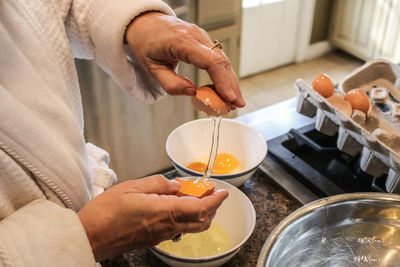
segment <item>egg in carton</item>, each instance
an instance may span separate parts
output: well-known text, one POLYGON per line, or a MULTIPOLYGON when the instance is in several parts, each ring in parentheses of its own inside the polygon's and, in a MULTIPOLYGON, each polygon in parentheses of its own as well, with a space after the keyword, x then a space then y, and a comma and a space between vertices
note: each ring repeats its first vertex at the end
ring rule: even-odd
POLYGON ((297 99, 297 112, 310 117, 316 116, 316 129, 330 136, 338 134, 337 147, 342 151, 352 155, 361 154, 360 166, 362 170, 377 177, 387 174, 386 185, 386 191, 400 193, 400 67, 388 61, 382 60, 375 60, 367 63, 347 76, 331 94, 319 93, 301 79, 296 81, 296 86, 298 90, 297 99), (364 89, 369 99, 370 104, 368 110, 361 111, 353 108, 349 109, 349 105, 345 99, 349 92, 356 88, 364 89))

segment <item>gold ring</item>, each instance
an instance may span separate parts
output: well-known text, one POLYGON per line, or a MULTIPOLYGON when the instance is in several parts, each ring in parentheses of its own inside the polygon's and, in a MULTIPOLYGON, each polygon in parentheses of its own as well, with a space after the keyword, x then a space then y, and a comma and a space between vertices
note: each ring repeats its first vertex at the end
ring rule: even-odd
POLYGON ((213 44, 210 48, 211 50, 215 48, 223 49, 223 47, 221 43, 217 40, 215 40, 214 39, 213 44))

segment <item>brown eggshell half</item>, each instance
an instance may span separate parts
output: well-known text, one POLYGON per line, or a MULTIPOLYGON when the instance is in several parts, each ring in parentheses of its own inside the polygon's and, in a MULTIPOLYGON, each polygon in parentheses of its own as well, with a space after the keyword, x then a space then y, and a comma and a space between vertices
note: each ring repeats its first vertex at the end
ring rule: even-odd
POLYGON ((180 197, 185 196, 190 196, 200 198, 202 198, 206 196, 211 195, 214 191, 214 189, 210 190, 212 189, 207 190, 205 193, 204 193, 201 195, 200 196, 187 194, 183 192, 179 191, 176 194, 176 196, 180 197))
POLYGON ((341 111, 349 117, 352 115, 352 107, 351 103, 345 100, 341 95, 333 94, 333 95, 327 98, 327 101, 333 105, 336 108, 341 111))
POLYGON ((344 99, 350 102, 354 111, 354 108, 363 112, 367 115, 371 107, 370 101, 364 89, 360 88, 356 88, 349 91, 348 91, 344 97, 344 99))
MULTIPOLYGON (((176 196, 180 197, 185 196, 190 196, 200 198, 202 198, 209 195, 213 193, 215 189, 215 185, 216 186, 214 182, 203 182, 206 183, 207 191, 206 191, 200 195, 195 195, 187 193, 188 192, 182 192, 180 189, 176 194, 176 196)), ((177 181, 181 183, 185 181, 185 180, 177 178, 175 178, 175 181, 177 181)), ((196 179, 198 178, 193 178, 196 179)))
POLYGON ((216 116, 214 117, 222 116, 228 114, 231 108, 230 103, 226 102, 216 93, 214 85, 204 85, 206 86, 199 87, 196 91, 196 95, 191 98, 192 104, 196 109, 205 113, 209 116, 216 116))

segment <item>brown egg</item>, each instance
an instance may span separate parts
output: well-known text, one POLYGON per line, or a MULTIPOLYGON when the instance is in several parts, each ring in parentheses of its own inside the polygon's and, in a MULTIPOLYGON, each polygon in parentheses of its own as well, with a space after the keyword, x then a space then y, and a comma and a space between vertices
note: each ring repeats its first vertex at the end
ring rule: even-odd
POLYGON ((209 116, 216 116, 214 117, 222 116, 228 114, 231 108, 230 103, 226 102, 216 93, 214 85, 206 85, 201 87, 196 90, 196 95, 192 97, 192 104, 196 109, 205 113, 209 116))
POLYGON ((347 101, 351 103, 353 111, 354 109, 359 110, 367 114, 370 108, 370 101, 364 89, 360 88, 356 88, 358 89, 353 89, 346 93, 345 97, 343 98, 347 101))
POLYGON ((324 97, 327 98, 333 95, 334 91, 334 85, 328 76, 324 75, 325 74, 321 74, 317 76, 312 83, 312 86, 314 90, 324 97))

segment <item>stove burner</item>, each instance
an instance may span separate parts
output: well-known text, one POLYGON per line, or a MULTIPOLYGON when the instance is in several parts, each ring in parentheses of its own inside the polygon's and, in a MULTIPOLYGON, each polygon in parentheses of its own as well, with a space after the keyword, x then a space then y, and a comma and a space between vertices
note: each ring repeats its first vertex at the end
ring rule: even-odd
POLYGON ((352 156, 340 151, 336 146, 337 140, 337 136, 329 136, 315 130, 315 123, 296 130, 292 129, 287 133, 268 141, 268 145, 269 153, 288 169, 291 174, 321 197, 345 193, 358 192, 386 192, 384 184, 385 182, 385 177, 375 177, 363 172, 360 168, 360 155, 352 156))

